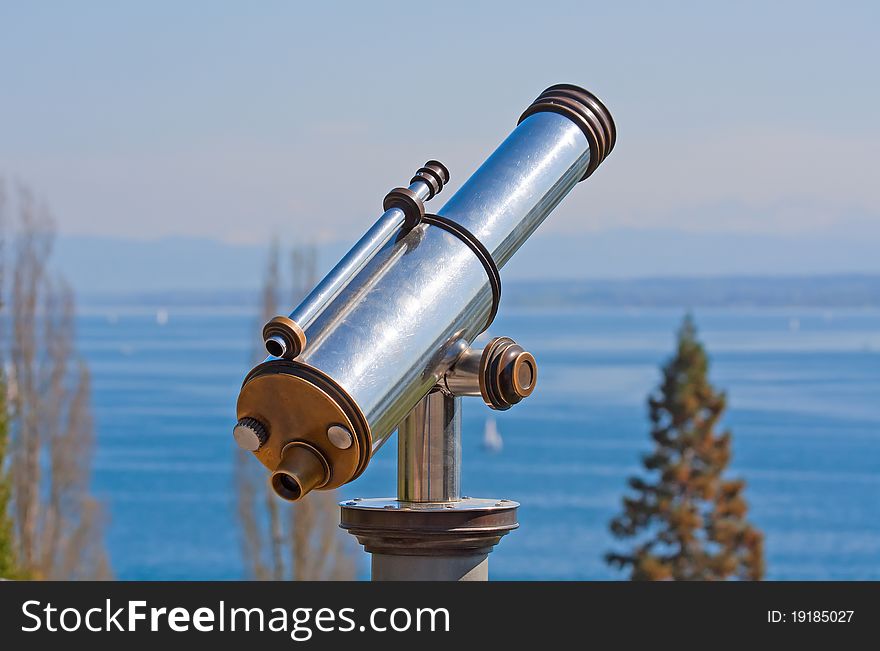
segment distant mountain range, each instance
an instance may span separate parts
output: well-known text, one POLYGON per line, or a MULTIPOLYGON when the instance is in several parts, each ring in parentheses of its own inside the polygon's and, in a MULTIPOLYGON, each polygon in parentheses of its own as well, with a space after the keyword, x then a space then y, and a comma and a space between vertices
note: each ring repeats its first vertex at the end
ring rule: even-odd
MULTIPOLYGON (((666 307, 687 309, 693 307, 767 307, 880 308, 880 275, 834 275, 830 276, 662 278, 589 280, 580 279, 514 280, 503 283, 504 305, 512 307, 549 307, 572 306, 615 307, 666 307)), ((81 298, 81 304, 92 307, 111 306, 139 306, 152 308, 181 306, 256 309, 259 296, 259 290, 176 290, 137 292, 110 292, 85 294, 81 298)))
MULTIPOLYGON (((589 304, 599 306, 720 306, 725 305, 847 307, 880 306, 880 243, 869 237, 855 242, 845 233, 790 237, 755 235, 622 230, 567 236, 552 234, 534 236, 502 271, 507 305, 589 304)), ((82 304, 225 305, 253 305, 264 275, 266 246, 230 244, 209 239, 170 238, 152 241, 60 236, 52 264, 72 282, 82 304)), ((325 273, 346 250, 350 241, 318 245, 318 268, 325 273)))
POLYGON ((826 276, 752 277, 653 278, 623 280, 523 281, 508 283, 506 300, 508 305, 531 306, 586 305, 592 306, 649 307, 676 307, 686 309, 692 307, 806 307, 843 308, 880 307, 880 275, 830 275, 826 276))

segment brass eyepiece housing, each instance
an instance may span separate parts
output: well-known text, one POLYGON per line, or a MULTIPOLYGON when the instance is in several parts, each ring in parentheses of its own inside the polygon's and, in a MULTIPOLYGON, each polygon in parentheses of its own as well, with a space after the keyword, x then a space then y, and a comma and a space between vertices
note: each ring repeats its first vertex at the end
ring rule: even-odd
POLYGON ((262 444, 253 451, 254 456, 272 472, 271 487, 281 497, 291 502, 300 499, 312 490, 337 488, 359 476, 368 464, 372 448, 370 429, 358 406, 339 385, 319 371, 299 362, 280 359, 265 362, 254 368, 245 380, 239 396, 237 411, 239 421, 247 423, 258 422, 265 433, 262 444))
POLYGON ((271 486, 278 496, 289 501, 296 501, 315 488, 320 488, 330 480, 330 467, 323 455, 311 445, 300 441, 296 441, 286 445, 281 454, 281 461, 271 477, 271 486))

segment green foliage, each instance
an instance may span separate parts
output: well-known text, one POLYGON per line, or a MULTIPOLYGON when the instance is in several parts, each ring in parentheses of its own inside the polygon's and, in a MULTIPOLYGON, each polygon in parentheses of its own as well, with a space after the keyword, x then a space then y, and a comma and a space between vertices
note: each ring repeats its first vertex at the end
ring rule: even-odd
POLYGON ((610 565, 629 570, 631 580, 718 580, 732 577, 749 580, 760 580, 764 574, 763 535, 746 521, 747 505, 743 497, 745 481, 726 479, 722 476, 731 458, 731 432, 715 433, 726 404, 726 394, 716 391, 708 381, 708 357, 698 338, 692 318, 687 315, 679 331, 677 354, 663 367, 663 380, 656 393, 648 399, 655 449, 642 459, 648 478, 634 477, 628 481, 635 494, 623 498, 623 513, 611 521, 610 529, 617 538, 632 540, 634 546, 629 553, 608 553, 605 559, 610 565))
POLYGON ((15 546, 13 524, 9 511, 11 504, 11 484, 8 470, 7 455, 9 447, 9 432, 8 413, 6 401, 6 383, 0 376, 0 578, 18 578, 18 573, 15 555, 15 546))

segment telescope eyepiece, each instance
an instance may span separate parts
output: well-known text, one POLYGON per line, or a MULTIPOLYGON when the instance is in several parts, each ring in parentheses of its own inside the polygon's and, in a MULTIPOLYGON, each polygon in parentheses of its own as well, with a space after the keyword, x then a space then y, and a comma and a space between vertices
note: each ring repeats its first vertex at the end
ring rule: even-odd
POLYGON ((265 344, 267 352, 272 356, 281 358, 285 357, 287 350, 287 346, 285 340, 277 335, 273 335, 266 340, 265 344))
MULTIPOLYGON (((300 498, 302 494, 302 488, 292 476, 279 473, 276 477, 280 489, 285 492, 286 496, 290 501, 294 501, 300 498)), ((278 492, 278 488, 276 488, 276 492, 278 492)))
POLYGON ((264 325, 262 335, 267 352, 274 357, 289 359, 295 359, 304 349, 306 342, 306 336, 301 326, 287 316, 276 316, 264 325))
POLYGON ((282 450, 281 462, 271 476, 271 486, 278 496, 288 501, 296 501, 315 488, 319 488, 327 483, 330 477, 330 468, 326 459, 316 448, 302 441, 296 441, 289 444, 282 450))

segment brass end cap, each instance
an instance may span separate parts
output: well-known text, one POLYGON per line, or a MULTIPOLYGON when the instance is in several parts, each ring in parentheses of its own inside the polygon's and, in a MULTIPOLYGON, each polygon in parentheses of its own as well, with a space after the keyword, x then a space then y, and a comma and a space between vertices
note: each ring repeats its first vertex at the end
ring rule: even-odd
POLYGON ((301 326, 287 316, 276 316, 264 325, 262 333, 267 352, 274 357, 293 360, 304 350, 306 343, 306 336, 301 326))
POLYGON ((499 337, 492 340, 486 347, 481 358, 480 391, 485 403, 490 407, 497 410, 506 410, 532 394, 537 383, 538 373, 537 363, 533 355, 525 350, 513 340, 507 337, 499 337))
POLYGON ((509 383, 514 392, 522 399, 531 395, 536 385, 537 379, 537 364, 533 355, 528 352, 524 351, 514 356, 513 363, 507 367, 503 373, 510 373, 509 383))
POLYGON ((275 493, 280 497, 289 501, 297 501, 314 489, 322 487, 330 480, 330 468, 328 462, 317 449, 305 442, 296 441, 286 445, 282 451, 281 462, 272 474, 270 482, 275 493))
POLYGON ((294 360, 272 359, 256 366, 246 378, 238 398, 236 413, 239 423, 259 422, 268 434, 263 444, 253 451, 254 456, 273 476, 272 489, 285 499, 296 500, 314 489, 329 490, 340 486, 358 477, 368 465, 372 448, 372 436, 366 419, 355 401, 333 380, 316 369, 294 360))

